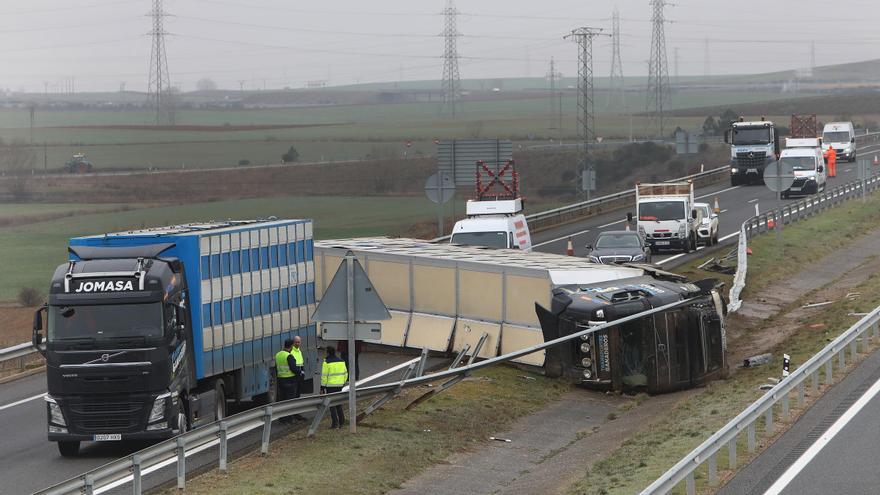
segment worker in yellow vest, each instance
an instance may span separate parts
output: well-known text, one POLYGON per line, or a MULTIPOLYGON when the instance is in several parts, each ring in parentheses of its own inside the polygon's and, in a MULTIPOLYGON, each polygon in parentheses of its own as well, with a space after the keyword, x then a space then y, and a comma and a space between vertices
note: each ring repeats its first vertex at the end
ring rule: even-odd
MULTIPOLYGON (((291 339, 286 339, 283 344, 284 348, 275 355, 275 359, 277 400, 282 401, 294 398, 296 378, 296 361, 291 351, 295 342, 291 339)), ((280 423, 289 424, 293 421, 293 417, 285 417, 279 420, 280 423)))
MULTIPOLYGON (((322 364, 321 383, 323 393, 330 393, 340 392, 348 379, 347 367, 344 361, 336 355, 336 349, 331 346, 327 346, 326 351, 326 357, 322 364)), ((342 428, 345 420, 343 409, 341 405, 330 407, 331 418, 332 422, 331 428, 342 428)))

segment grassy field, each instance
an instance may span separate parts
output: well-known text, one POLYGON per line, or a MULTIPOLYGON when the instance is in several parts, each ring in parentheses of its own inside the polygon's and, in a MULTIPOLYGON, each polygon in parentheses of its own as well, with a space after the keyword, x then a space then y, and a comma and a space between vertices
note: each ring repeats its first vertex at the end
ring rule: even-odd
POLYGON ((425 391, 421 389, 409 390, 359 425, 357 435, 349 435, 347 431, 326 431, 327 421, 314 440, 305 439, 302 432, 289 435, 271 444, 269 456, 250 455, 230 464, 228 476, 211 472, 188 484, 186 493, 215 495, 249 493, 258 494, 292 494, 329 495, 340 493, 354 493, 365 495, 386 493, 434 463, 441 462, 452 453, 486 441, 490 435, 502 432, 518 418, 536 411, 569 389, 560 381, 529 374, 534 380, 523 379, 524 372, 508 366, 498 366, 481 372, 409 412, 402 409, 407 403, 425 391))
MULTIPOLYGON (((762 394, 758 386, 774 373, 766 367, 739 370, 729 379, 712 383, 700 394, 683 402, 650 430, 641 432, 629 440, 612 455, 598 463, 569 492, 573 494, 624 494, 637 493, 762 394)), ((744 299, 754 295, 771 284, 809 267, 810 263, 832 252, 845 252, 846 246, 865 232, 875 231, 880 223, 880 198, 875 196, 866 204, 853 201, 819 216, 786 227, 783 234, 783 245, 779 246, 773 234, 759 237, 749 243, 754 253, 749 259, 749 274, 744 299), (787 263, 779 263, 783 250, 787 263)), ((859 286, 848 290, 861 292, 863 297, 856 301, 844 301, 827 307, 810 319, 810 323, 819 325, 825 330, 800 332, 777 348, 767 350, 777 354, 783 350, 791 355, 795 367, 823 348, 828 342, 857 320, 847 313, 869 311, 880 304, 880 277, 875 276, 859 286)), ((691 277, 703 278, 714 275, 699 270, 695 267, 704 260, 698 260, 678 271, 691 277)), ((751 336, 774 331, 777 324, 771 317, 759 328, 748 329, 751 336)), ((727 465, 726 448, 718 458, 719 468, 727 465)), ((745 435, 741 435, 739 452, 746 453, 745 435)), ((705 469, 697 475, 705 480, 705 469)))
MULTIPOLYGON (((48 290, 49 279, 55 267, 66 259, 67 240, 72 237, 146 227, 198 221, 268 217, 273 215, 282 218, 310 218, 315 221, 315 236, 323 239, 380 235, 404 235, 414 223, 436 219, 436 206, 422 197, 413 198, 349 197, 281 197, 277 198, 228 201, 135 209, 117 212, 85 215, 0 229, 0 249, 4 254, 4 260, 0 267, 0 301, 14 300, 21 287, 33 287, 44 293, 48 290)), ((20 206, 19 212, 33 211, 30 207, 20 206)), ((447 206, 447 216, 451 214, 450 202, 447 206)))
MULTIPOLYGON (((256 164, 277 163, 290 145, 296 146, 303 162, 357 159, 368 155, 403 156, 405 141, 411 140, 410 154, 434 155, 433 139, 477 137, 509 138, 524 146, 549 142, 559 131, 550 130, 550 100, 539 95, 534 98, 466 102, 458 119, 454 120, 439 115, 439 102, 315 106, 309 107, 247 110, 181 110, 178 115, 178 124, 221 126, 216 130, 151 130, 72 128, 67 126, 113 126, 149 124, 152 114, 142 111, 37 111, 33 136, 36 169, 58 169, 74 152, 84 151, 98 168, 113 167, 164 168, 232 166, 244 159, 256 164), (223 126, 333 124, 334 125, 265 130, 223 130, 223 126)), ((627 96, 629 108, 606 108, 602 94, 597 95, 597 135, 609 138, 652 135, 649 118, 641 117, 628 118, 628 113, 645 111, 644 97, 637 92, 627 96)), ((748 92, 717 92, 694 90, 673 95, 671 109, 772 100, 779 96, 774 93, 748 92)), ((0 113, 0 138, 7 140, 19 139, 31 142, 29 111, 25 109, 2 109, 0 113)), ((576 136, 575 116, 577 107, 574 92, 569 90, 563 101, 563 139, 572 141, 576 136)), ((698 130, 705 116, 690 116, 673 119, 668 126, 698 130)))

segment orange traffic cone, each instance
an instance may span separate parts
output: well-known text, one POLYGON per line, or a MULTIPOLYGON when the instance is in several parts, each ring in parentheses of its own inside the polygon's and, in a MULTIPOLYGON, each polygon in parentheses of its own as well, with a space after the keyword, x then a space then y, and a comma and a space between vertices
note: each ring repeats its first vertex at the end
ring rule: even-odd
POLYGON ((749 247, 748 246, 746 251, 747 255, 752 255, 753 253, 751 248, 749 247))
POLYGON ((715 197, 714 206, 714 213, 719 214, 721 213, 718 197, 715 197))
POLYGON ((775 227, 775 220, 773 219, 768 219, 767 221, 767 225, 768 229, 774 229, 775 227))
POLYGON ((873 161, 873 165, 876 166, 880 165, 880 160, 878 160, 878 156, 876 155, 875 154, 873 161))
POLYGON ((569 237, 567 242, 566 255, 570 256, 574 256, 574 250, 572 241, 571 237, 569 237))

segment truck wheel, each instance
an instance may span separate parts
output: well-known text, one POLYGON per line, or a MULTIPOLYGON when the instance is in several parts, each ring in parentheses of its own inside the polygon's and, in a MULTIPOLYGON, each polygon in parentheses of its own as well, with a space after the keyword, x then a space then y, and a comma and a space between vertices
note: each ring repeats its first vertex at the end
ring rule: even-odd
POLYGON ((222 380, 217 380, 215 383, 215 405, 214 409, 215 413, 215 420, 218 421, 226 417, 226 400, 224 388, 224 384, 222 380))
POLYGON ((189 431, 189 423, 186 415, 184 411, 180 411, 177 416, 177 423, 178 435, 184 434, 189 431))
POLYGON ((739 181, 736 177, 732 176, 730 180, 731 186, 737 186, 739 185, 739 181))
POLYGON ((64 457, 73 457, 78 455, 80 448, 80 441, 58 441, 57 443, 60 454, 64 457))
POLYGON ((689 238, 684 240, 683 245, 683 252, 686 253, 690 253, 692 249, 691 248, 691 239, 689 238))

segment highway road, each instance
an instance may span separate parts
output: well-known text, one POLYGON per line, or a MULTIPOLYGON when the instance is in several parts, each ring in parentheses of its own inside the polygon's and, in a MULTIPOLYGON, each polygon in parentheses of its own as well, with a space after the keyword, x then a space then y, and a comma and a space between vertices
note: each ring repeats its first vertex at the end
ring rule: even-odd
POLYGON ((880 354, 875 352, 841 382, 832 388, 783 435, 757 458, 746 466, 719 491, 719 495, 761 494, 779 495, 874 494, 880 492, 880 472, 877 468, 880 451, 880 354))
MULTIPOLYGON (((92 444, 85 445, 79 458, 71 459, 60 457, 55 446, 46 440, 46 408, 41 396, 45 391, 45 374, 38 374, 0 386, 0 422, 3 434, 0 451, 0 494, 14 494, 31 492, 64 480, 139 449, 145 445, 92 444)), ((698 189, 696 193, 699 200, 712 204, 717 196, 721 205, 720 229, 721 246, 731 246, 737 237, 741 223, 755 214, 756 206, 764 212, 776 206, 775 194, 762 185, 730 187, 729 181, 698 189)), ((533 235, 535 250, 564 254, 569 235, 573 238, 576 256, 586 256, 585 246, 593 242, 599 233, 606 230, 618 230, 624 227, 626 212, 635 208, 624 208, 533 235)), ((672 253, 655 256, 654 261, 667 269, 686 262, 702 254, 701 250, 687 255, 672 253)), ((856 164, 842 163, 838 167, 838 177, 828 180, 831 186, 854 180, 857 174, 856 164)), ((173 473, 167 468, 145 477, 145 486, 155 486, 173 478, 173 473)), ((187 461, 190 467, 207 464, 216 460, 216 453, 212 450, 187 461)), ((406 359, 402 355, 394 359, 385 357, 368 366, 375 370, 385 369, 406 359)), ((230 451, 256 443, 257 437, 250 434, 237 439, 230 451)), ((880 144, 859 149, 862 156, 872 155, 880 150, 880 144)))
MULTIPOLYGON (((730 186, 729 180, 697 189, 695 193, 698 202, 704 202, 713 206, 715 198, 718 198, 721 211, 719 218, 719 246, 731 246, 736 242, 741 224, 750 217, 754 216, 756 207, 764 212, 777 208, 776 194, 763 185, 730 186)), ((532 235, 533 249, 549 253, 566 254, 567 238, 572 237, 575 256, 586 256, 586 246, 594 243, 599 233, 610 230, 624 230, 627 212, 635 213, 635 203, 630 207, 613 211, 532 235)), ((704 246, 687 255, 681 253, 663 252, 653 257, 653 262, 667 269, 683 264, 703 255, 704 246)), ((855 180, 858 174, 857 163, 840 162, 838 168, 837 177, 828 179, 828 188, 855 180)), ((862 159, 880 152, 880 144, 858 148, 862 159)), ((796 201, 801 198, 790 198, 782 203, 796 201)))
MULTIPOLYGON (((70 478, 146 447, 150 443, 84 443, 79 458, 61 458, 55 444, 46 440, 46 406, 42 397, 46 389, 46 378, 44 372, 0 385, 0 431, 2 435, 0 442, 0 495, 30 493, 70 478)), ((417 356, 404 353, 364 353, 361 358, 362 378, 389 368, 417 356)), ((175 473, 173 465, 144 476, 144 488, 154 487, 174 479, 175 473)), ((247 448, 259 442, 261 430, 254 430, 239 437, 230 443, 230 453, 247 448)), ((215 463, 217 458, 217 448, 187 458, 188 470, 215 463)), ((130 484, 118 489, 99 493, 130 493, 130 484)), ((401 372, 374 382, 377 384, 401 378, 401 372)), ((427 364, 428 368, 442 364, 442 359, 430 358, 427 364)), ((276 421, 272 429, 281 428, 276 421)), ((230 404, 230 413, 236 412, 230 404)))

